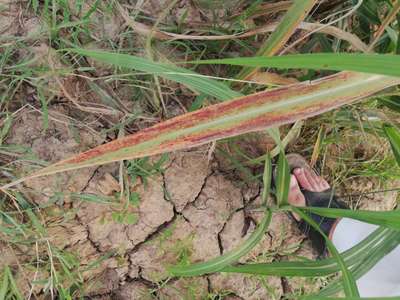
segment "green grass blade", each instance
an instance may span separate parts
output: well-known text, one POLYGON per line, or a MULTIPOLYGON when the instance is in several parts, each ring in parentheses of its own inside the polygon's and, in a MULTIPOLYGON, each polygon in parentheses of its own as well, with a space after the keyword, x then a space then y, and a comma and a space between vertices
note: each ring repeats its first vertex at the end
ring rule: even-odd
POLYGON ((72 52, 95 59, 102 62, 111 64, 115 66, 127 69, 132 69, 163 77, 163 78, 178 82, 183 84, 197 92, 202 92, 210 96, 212 96, 220 100, 226 100, 241 96, 241 94, 232 90, 226 85, 222 83, 191 71, 173 65, 163 64, 159 62, 155 62, 141 57, 131 55, 100 51, 87 50, 79 48, 74 48, 72 49, 66 49, 66 51, 72 52))
MULTIPOLYGON (((305 277, 326 276, 340 271, 340 266, 333 257, 328 258, 316 261, 302 261, 284 262, 262 263, 249 264, 234 266, 229 266, 223 269, 222 272, 237 273, 242 273, 258 275, 284 276, 289 277, 294 277, 298 276, 305 277)), ((393 239, 400 238, 400 233, 386 228, 380 227, 362 241, 350 249, 341 254, 346 264, 352 269, 358 266, 365 261, 374 260, 379 260, 382 256, 382 252, 376 252, 379 250, 393 250, 393 239)), ((340 281, 340 289, 342 285, 340 281)))
POLYGON ((271 188, 272 174, 272 165, 271 158, 269 153, 267 153, 267 155, 265 159, 264 169, 263 176, 263 188, 264 186, 262 193, 262 200, 265 205, 268 203, 268 199, 270 192, 271 188))
POLYGON ((343 70, 392 76, 400 76, 400 55, 378 54, 367 54, 327 53, 317 53, 313 54, 287 55, 276 57, 258 57, 238 58, 218 59, 195 61, 190 63, 201 64, 221 64, 245 66, 256 67, 271 67, 288 69, 299 68, 322 70, 330 70, 341 71, 343 70))
POLYGON ((330 239, 326 235, 319 227, 319 225, 300 209, 296 207, 292 207, 293 212, 297 213, 302 219, 308 223, 324 237, 326 245, 329 250, 330 254, 336 259, 340 267, 342 276, 342 281, 346 297, 359 297, 359 294, 357 286, 352 274, 349 270, 340 254, 330 239))
POLYGON ((290 176, 290 172, 288 162, 285 155, 283 151, 281 151, 279 156, 277 169, 276 190, 276 194, 278 207, 280 207, 286 204, 287 204, 288 194, 289 194, 290 176))
POLYGON ((5 269, 5 273, 7 273, 9 282, 9 285, 13 295, 14 295, 15 299, 19 300, 23 300, 24 298, 21 294, 18 288, 14 278, 9 267, 7 266, 5 269))
POLYGON ((394 155, 399 166, 400 166, 400 132, 396 127, 388 125, 383 126, 383 128, 386 135, 390 142, 392 149, 394 155))
POLYGON ((259 243, 269 225, 271 221, 272 214, 270 210, 266 210, 265 216, 264 217, 256 229, 247 240, 236 249, 229 252, 219 257, 217 257, 206 262, 194 264, 187 266, 174 266, 169 268, 169 272, 174 276, 198 276, 219 271, 225 267, 229 265, 238 261, 241 257, 245 255, 259 243))
POLYGON ((390 211, 367 211, 359 210, 355 211, 347 209, 324 208, 316 207, 302 207, 301 210, 314 213, 323 216, 333 218, 345 217, 350 218, 369 223, 383 226, 398 230, 400 230, 400 210, 390 211))
MULTIPOLYGON (((379 103, 387 107, 396 112, 400 112, 400 97, 398 96, 390 96, 392 97, 379 98, 379 103)), ((400 43, 399 44, 400 46, 400 43)))
MULTIPOLYGON (((358 260, 356 264, 351 268, 353 275, 355 279, 359 279, 365 274, 374 266, 386 255, 395 249, 399 245, 400 241, 400 231, 390 230, 386 236, 381 241, 371 245, 371 249, 367 250, 368 254, 361 260, 358 260)), ((321 291, 319 292, 318 296, 329 296, 334 295, 344 289, 340 280, 331 282, 331 283, 321 291)))
MULTIPOLYGON (((7 271, 5 270, 3 275, 3 279, 1 283, 0 292, 0 300, 6 299, 5 298, 7 294, 9 284, 8 275, 7 271)), ((7 266, 6 268, 8 268, 7 266)))
POLYGON ((325 297, 315 296, 306 296, 298 298, 300 300, 400 300, 400 298, 399 296, 391 297, 366 297, 368 298, 362 297, 363 298, 358 297, 354 297, 338 298, 325 297))
MULTIPOLYGON (((296 30, 298 26, 304 19, 308 14, 311 9, 317 1, 315 0, 296 0, 292 5, 283 18, 276 29, 269 37, 262 47, 257 51, 257 56, 272 56, 276 54, 285 44, 296 30)), ((242 79, 247 78, 252 72, 262 66, 250 66, 245 68, 239 73, 238 78, 242 79)))

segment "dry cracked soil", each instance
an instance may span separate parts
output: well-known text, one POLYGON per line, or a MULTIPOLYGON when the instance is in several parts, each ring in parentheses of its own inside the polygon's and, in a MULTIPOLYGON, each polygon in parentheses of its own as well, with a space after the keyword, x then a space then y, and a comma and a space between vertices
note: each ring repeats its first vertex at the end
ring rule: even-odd
MULTIPOLYGON (((123 187, 139 197, 137 203, 126 205, 124 200, 117 196, 121 194, 121 185, 119 181, 120 163, 83 169, 26 181, 20 189, 27 199, 40 206, 46 231, 45 239, 55 248, 75 255, 80 263, 87 296, 94 299, 205 299, 211 295, 220 295, 225 299, 279 299, 284 293, 304 288, 305 283, 276 277, 259 278, 240 274, 216 274, 194 278, 170 278, 166 269, 170 264, 205 261, 233 249, 248 237, 262 218, 262 213, 249 209, 260 204, 260 187, 256 185, 251 186, 239 185, 223 172, 215 160, 209 161, 206 147, 183 152, 178 152, 169 155, 162 172, 123 187), (82 195, 96 197, 100 199, 117 199, 111 203, 84 200, 82 195), (135 216, 128 222, 116 219, 118 215, 135 216), (97 266, 84 269, 95 262, 97 266)), ((40 162, 53 162, 103 142, 103 137, 87 129, 72 130, 62 108, 49 110, 49 128, 43 133, 43 117, 32 109, 19 114, 6 143, 31 148, 30 155, 40 162)), ((292 254, 313 257, 313 253, 294 223, 288 216, 282 213, 274 215, 271 225, 259 245, 240 261, 272 261, 292 254)), ((35 249, 23 249, 19 252, 10 253, 5 246, 1 251, 4 264, 13 265, 17 260, 21 263, 28 262, 35 253, 35 249)), ((35 273, 34 269, 17 276, 18 285, 27 294, 32 287, 31 277, 35 273)), ((45 279, 49 273, 36 271, 35 280, 45 279)), ((34 283, 33 290, 39 295, 44 287, 34 283)), ((20 166, 21 172, 27 172, 26 167, 20 166)))

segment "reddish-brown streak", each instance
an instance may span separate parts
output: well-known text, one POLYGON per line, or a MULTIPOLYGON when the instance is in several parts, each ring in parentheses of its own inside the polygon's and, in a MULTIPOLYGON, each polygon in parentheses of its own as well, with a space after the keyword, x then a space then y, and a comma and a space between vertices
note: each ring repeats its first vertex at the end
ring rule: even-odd
POLYGON ((240 97, 231 101, 218 104, 185 115, 179 116, 143 130, 140 132, 97 147, 82 153, 77 156, 58 163, 58 164, 71 163, 71 164, 78 163, 109 152, 113 152, 148 140, 165 132, 189 127, 207 120, 211 120, 221 115, 226 115, 253 106, 280 101, 282 100, 281 95, 288 96, 288 93, 298 95, 312 92, 320 88, 320 85, 331 80, 335 77, 342 80, 347 78, 351 75, 347 73, 340 73, 326 77, 311 84, 306 84, 302 83, 294 85, 261 92, 247 96, 240 97))

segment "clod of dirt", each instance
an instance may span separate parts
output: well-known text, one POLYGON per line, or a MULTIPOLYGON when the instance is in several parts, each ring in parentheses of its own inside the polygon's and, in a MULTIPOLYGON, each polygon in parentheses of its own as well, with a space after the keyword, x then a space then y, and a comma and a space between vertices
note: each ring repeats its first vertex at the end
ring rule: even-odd
MULTIPOLYGON (((101 13, 99 10, 95 10, 95 11, 91 13, 90 20, 91 22, 88 24, 91 35, 95 37, 97 41, 98 40, 113 40, 117 38, 123 27, 122 28, 123 19, 117 16, 110 10, 104 10, 101 13)), ((82 6, 80 12, 76 11, 75 1, 68 1, 70 8, 74 13, 78 19, 81 19, 92 10, 95 4, 96 0, 87 0, 82 2, 82 6)))
POLYGON ((174 204, 177 211, 180 212, 185 208, 187 204, 194 201, 204 185, 204 182, 209 172, 209 164, 207 156, 204 151, 190 151, 192 152, 179 153, 175 155, 171 164, 165 172, 164 176, 165 180, 165 187, 171 200, 174 204))
POLYGON ((147 300, 154 299, 151 294, 151 290, 144 284, 138 281, 133 281, 128 283, 127 283, 121 287, 118 291, 114 292, 113 297, 114 300, 147 300))
POLYGON ((75 221, 69 221, 68 223, 64 222, 60 224, 50 225, 47 229, 47 233, 49 241, 51 244, 59 249, 63 249, 75 245, 80 242, 87 240, 87 232, 84 226, 81 225, 75 221))
POLYGON ((0 0, 0 35, 5 38, 10 37, 16 36, 20 37, 37 37, 41 30, 40 22, 38 17, 33 16, 29 16, 27 12, 21 8, 21 4, 17 1, 9 0, 0 0))
MULTIPOLYGON (((132 192, 139 192, 140 202, 139 207, 133 207, 130 205, 124 211, 124 204, 116 202, 114 205, 108 205, 90 202, 83 202, 75 206, 78 208, 78 217, 81 223, 88 226, 90 240, 98 247, 100 251, 108 251, 112 249, 123 249, 127 251, 133 248, 138 244, 146 240, 146 238, 157 230, 159 226, 171 220, 174 216, 173 208, 172 204, 164 200, 163 182, 161 176, 157 177, 152 177, 145 189, 143 185, 138 186, 132 192), (128 224, 115 222, 114 214, 126 214, 137 215, 137 223, 133 224, 128 224)), ((103 184, 98 184, 104 180, 104 175, 100 169, 95 177, 91 180, 84 192, 96 195, 101 195, 101 190, 104 189, 103 184)))
POLYGON ((206 277, 200 277, 196 278, 184 278, 177 280, 172 283, 166 285, 159 290, 158 294, 160 299, 191 299, 196 300, 207 299, 208 293, 208 283, 206 277))
MULTIPOLYGON (((275 212, 272 217, 270 224, 267 229, 267 233, 261 241, 244 259, 254 258, 263 253, 278 253, 282 252, 287 253, 292 253, 298 250, 302 242, 305 238, 294 221, 285 212, 275 212)), ((247 214, 259 224, 264 216, 264 212, 258 211, 249 211, 247 214)), ((262 205, 261 197, 256 198, 252 203, 255 207, 262 205)), ((253 231, 254 227, 249 229, 249 232, 253 231)))
POLYGON ((100 295, 107 294, 117 289, 119 285, 119 276, 117 272, 113 269, 107 269, 106 271, 101 274, 101 276, 97 277, 96 280, 89 282, 87 287, 88 295, 100 295))
POLYGON ((228 293, 230 292, 242 298, 247 300, 270 299, 280 299, 283 293, 281 283, 281 281, 279 277, 256 278, 256 277, 245 276, 241 274, 218 274, 209 276, 211 284, 212 290, 219 293, 228 293), (261 282, 264 281, 265 285, 261 282))
POLYGON ((351 207, 356 207, 359 209, 377 211, 386 211, 393 210, 397 204, 398 191, 391 191, 375 193, 370 193, 371 191, 384 190, 398 187, 400 183, 400 180, 387 181, 385 186, 379 183, 377 179, 371 178, 367 178, 360 177, 351 179, 344 183, 345 189, 354 196, 342 198, 349 203, 351 207))
POLYGON ((229 181, 219 174, 215 174, 208 177, 204 187, 201 192, 196 201, 192 203, 182 212, 184 216, 196 230, 196 235, 193 241, 194 249, 198 249, 194 254, 193 259, 208 259, 216 256, 220 254, 218 242, 218 235, 223 228, 226 222, 234 212, 243 206, 243 200, 240 190, 229 181))
POLYGON ((221 232, 220 235, 223 251, 224 253, 234 249, 247 238, 247 234, 244 238, 242 235, 242 230, 245 225, 245 221, 244 212, 242 209, 241 211, 235 212, 231 218, 227 221, 225 226, 221 232))
POLYGON ((172 265, 178 263, 178 260, 185 256, 185 255, 190 256, 196 249, 193 248, 193 238, 195 234, 194 228, 186 220, 179 216, 174 222, 152 239, 140 246, 138 250, 130 254, 130 262, 131 264, 129 276, 136 279, 139 275, 143 278, 152 282, 158 282, 169 277, 166 268, 168 265, 172 265))
POLYGON ((17 264, 18 262, 18 258, 14 250, 13 252, 11 249, 4 244, 0 242, 0 258, 1 256, 0 265, 0 270, 3 270, 5 266, 13 266, 17 264))
MULTIPOLYGON (((7 144, 14 144, 29 148, 35 157, 39 160, 50 162, 55 162, 92 147, 100 143, 103 139, 98 136, 93 135, 83 129, 78 132, 80 133, 73 132, 70 119, 61 117, 64 111, 61 107, 56 110, 49 110, 49 114, 56 113, 58 117, 56 122, 50 119, 46 133, 43 132, 43 117, 39 114, 35 112, 23 112, 20 117, 14 124, 7 140, 7 144)), ((58 192, 62 192, 63 197, 68 198, 70 193, 78 192, 82 190, 92 175, 94 170, 93 168, 85 168, 78 171, 74 171, 62 173, 55 176, 47 176, 27 180, 23 183, 27 188, 25 191, 36 204, 45 204, 58 192)), ((24 164, 23 169, 24 174, 29 172, 24 164)))

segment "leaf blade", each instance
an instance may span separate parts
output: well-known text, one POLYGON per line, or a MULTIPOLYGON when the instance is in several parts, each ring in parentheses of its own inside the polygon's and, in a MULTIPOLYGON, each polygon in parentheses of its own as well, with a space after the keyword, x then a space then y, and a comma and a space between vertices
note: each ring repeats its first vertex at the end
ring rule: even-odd
POLYGON ((332 256, 336 259, 341 270, 342 277, 342 281, 346 297, 360 297, 359 292, 356 283, 352 274, 349 270, 341 255, 336 248, 333 243, 319 227, 319 225, 300 209, 296 207, 292 206, 292 210, 300 216, 304 220, 309 224, 323 236, 325 240, 327 248, 328 248, 332 256))
POLYGON ((73 48, 64 50, 90 57, 99 61, 123 68, 130 68, 151 74, 160 76, 173 81, 179 82, 196 91, 202 92, 221 100, 227 100, 232 98, 241 96, 241 94, 232 90, 226 85, 217 81, 191 71, 173 65, 169 65, 156 62, 137 56, 101 51, 88 50, 80 48, 73 48))
MULTIPOLYGON (((331 257, 316 261, 286 261, 267 263, 256 263, 234 266, 230 266, 223 269, 222 272, 235 273, 244 273, 249 274, 293 277, 298 276, 306 277, 325 276, 338 272, 340 268, 336 261, 331 257)), ((366 260, 372 260, 377 259, 377 262, 383 255, 381 250, 391 251, 395 247, 397 243, 393 243, 393 240, 400 240, 400 232, 380 227, 359 243, 350 249, 342 253, 344 261, 353 269, 366 260)), ((323 294, 325 296, 330 295, 329 291, 323 294)), ((334 290, 336 293, 338 290, 334 290)))
POLYGON ((194 264, 187 266, 175 266, 169 268, 169 272, 174 276, 198 276, 219 271, 225 267, 237 261, 238 259, 246 254, 258 244, 271 221, 272 216, 272 212, 270 210, 266 210, 265 215, 263 219, 258 227, 251 235, 247 240, 236 249, 229 252, 223 255, 210 260, 206 262, 194 264))
POLYGON ((355 211, 347 209, 328 208, 314 207, 301 207, 299 209, 317 214, 323 216, 331 218, 336 218, 343 217, 355 219, 364 222, 383 226, 397 230, 400 230, 400 210, 390 211, 371 211, 359 210, 355 211))
POLYGON ((391 145, 393 153, 396 159, 398 165, 400 166, 400 132, 396 127, 388 125, 384 125, 383 128, 384 131, 391 145))
POLYGON ((249 57, 220 59, 204 60, 189 62, 187 63, 204 64, 223 64, 254 67, 270 67, 290 69, 295 68, 316 69, 323 70, 344 71, 342 70, 392 76, 400 76, 400 55, 380 54, 359 54, 337 53, 316 53, 314 54, 306 54, 290 55, 271 57, 249 57))
POLYGON ((386 88, 400 83, 400 79, 378 75, 370 75, 359 73, 343 72, 308 83, 302 83, 265 91, 207 107, 200 110, 176 117, 139 132, 94 148, 70 158, 51 165, 36 172, 2 187, 7 188, 27 179, 45 175, 118 161, 143 157, 202 145, 220 139, 290 123, 300 119, 311 117, 366 97, 386 88))

